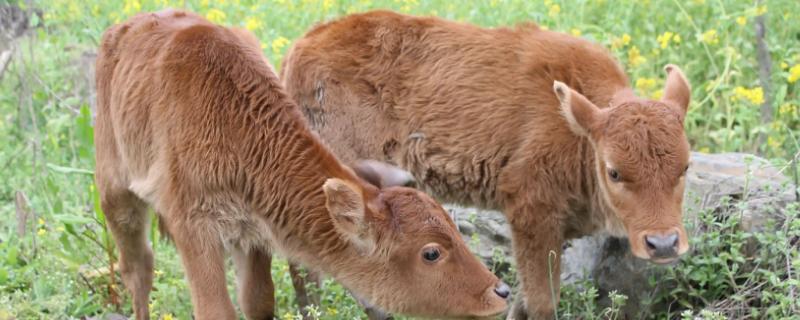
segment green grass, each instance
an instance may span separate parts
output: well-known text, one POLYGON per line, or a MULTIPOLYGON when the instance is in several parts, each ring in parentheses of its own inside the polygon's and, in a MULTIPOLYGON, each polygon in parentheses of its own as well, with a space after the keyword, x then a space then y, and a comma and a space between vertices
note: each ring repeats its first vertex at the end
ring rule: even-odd
MULTIPOLYGON (((222 24, 250 28, 262 40, 264 52, 276 67, 293 40, 315 23, 354 12, 383 8, 423 15, 431 15, 488 26, 505 26, 530 20, 550 29, 570 32, 606 45, 620 59, 641 95, 658 96, 663 85, 662 67, 669 62, 682 66, 693 85, 693 101, 685 126, 694 149, 708 152, 737 151, 757 152, 784 164, 800 150, 800 100, 797 80, 800 76, 800 2, 793 0, 773 0, 758 8, 750 1, 711 0, 593 1, 417 1, 413 0, 335 1, 177 1, 173 0, 79 1, 50 0, 31 2, 44 13, 30 23, 37 26, 29 37, 19 40, 16 53, 0 84, 0 274, 0 319, 49 319, 78 318, 115 312, 130 314, 130 300, 117 279, 109 277, 109 260, 117 256, 97 206, 92 174, 94 159, 87 72, 91 65, 83 54, 94 52, 103 30, 135 13, 175 7, 196 11, 222 24), (771 92, 760 90, 754 24, 755 15, 767 11, 767 43, 772 61, 771 92), (759 104, 764 95, 773 97, 772 121, 762 122, 759 104), (23 234, 17 234, 17 206, 26 201, 29 208, 23 234), (762 133, 768 138, 762 144, 755 138, 762 133), (110 292, 121 293, 117 304, 110 292)), ((654 302, 672 306, 650 317, 681 317, 682 311, 713 319, 721 302, 735 301, 740 315, 770 318, 796 315, 799 309, 797 239, 800 234, 796 207, 788 211, 777 233, 748 234, 738 231, 736 218, 718 222, 709 212, 699 226, 711 231, 692 241, 700 245, 678 267, 670 269, 661 281, 674 281, 677 289, 666 296, 654 297, 654 302), (744 257, 739 249, 752 238, 765 252, 757 257, 744 257), (755 302, 743 289, 756 282, 763 294, 755 302)), ((189 318, 191 309, 188 291, 174 247, 151 234, 156 254, 156 278, 151 311, 154 318, 189 318)), ((603 309, 598 303, 598 293, 590 285, 565 287, 559 312, 564 318, 613 316, 617 308, 603 309)), ((323 319, 364 317, 340 286, 328 281, 323 288, 323 305, 315 311, 323 319)), ((279 314, 284 318, 297 317, 286 262, 276 261, 272 269, 276 283, 279 314)))

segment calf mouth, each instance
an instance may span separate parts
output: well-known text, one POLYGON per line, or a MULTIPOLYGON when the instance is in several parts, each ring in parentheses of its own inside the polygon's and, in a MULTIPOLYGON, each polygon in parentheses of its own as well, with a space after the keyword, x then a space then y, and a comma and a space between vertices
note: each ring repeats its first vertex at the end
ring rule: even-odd
POLYGON ((649 259, 650 262, 659 265, 677 265, 678 261, 679 261, 679 257, 675 256, 677 257, 669 257, 653 258, 649 259))

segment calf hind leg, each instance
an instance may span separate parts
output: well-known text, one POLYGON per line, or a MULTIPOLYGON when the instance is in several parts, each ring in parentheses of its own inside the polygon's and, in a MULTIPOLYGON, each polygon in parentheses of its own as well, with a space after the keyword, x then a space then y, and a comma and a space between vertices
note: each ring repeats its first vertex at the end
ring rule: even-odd
POLYGON ((273 319, 274 315, 274 286, 271 276, 271 257, 267 250, 261 249, 253 249, 246 251, 236 248, 233 252, 233 259, 236 269, 239 305, 248 320, 265 319, 273 319))
POLYGON ((149 218, 147 212, 147 205, 133 193, 128 190, 116 190, 100 187, 101 207, 106 217, 107 224, 111 232, 120 253, 119 268, 124 285, 131 292, 133 299, 133 309, 137 320, 149 319, 148 301, 153 279, 153 253, 147 241, 147 233, 149 225, 149 218))

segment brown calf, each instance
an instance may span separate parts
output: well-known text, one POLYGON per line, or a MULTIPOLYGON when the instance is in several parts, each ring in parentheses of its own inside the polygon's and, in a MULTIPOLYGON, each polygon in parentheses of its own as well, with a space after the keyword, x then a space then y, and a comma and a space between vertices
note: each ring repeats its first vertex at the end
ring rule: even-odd
POLYGON ((271 319, 274 314, 272 284, 269 271, 271 249, 299 263, 330 275, 368 302, 399 313, 430 316, 484 316, 503 312, 508 289, 469 252, 441 205, 415 189, 374 184, 396 180, 391 169, 365 164, 370 181, 360 178, 339 162, 307 127, 299 108, 287 97, 253 36, 244 31, 215 26, 197 15, 176 11, 139 15, 122 24, 113 26, 104 34, 97 65, 98 109, 96 132, 97 183, 101 196, 101 205, 120 251, 120 270, 126 287, 132 292, 137 319, 148 319, 148 295, 152 285, 153 257, 146 239, 147 207, 151 206, 160 216, 179 251, 189 281, 196 319, 236 319, 234 308, 226 291, 224 257, 226 249, 231 250, 237 271, 241 308, 248 319, 271 319))
POLYGON ((689 147, 682 125, 690 98, 689 84, 677 66, 667 66, 666 88, 660 101, 636 98, 622 69, 606 50, 585 40, 560 33, 542 30, 531 23, 514 28, 487 29, 467 24, 380 11, 353 15, 317 26, 296 42, 285 59, 282 80, 319 134, 345 162, 368 157, 393 162, 412 172, 418 183, 441 200, 502 210, 509 219, 524 305, 519 303, 511 317, 524 318, 526 307, 532 318, 551 318, 557 302, 552 299, 551 289, 558 293, 559 257, 563 240, 602 231, 629 238, 633 255, 659 263, 671 262, 689 248, 681 213, 685 173, 689 159, 689 147))

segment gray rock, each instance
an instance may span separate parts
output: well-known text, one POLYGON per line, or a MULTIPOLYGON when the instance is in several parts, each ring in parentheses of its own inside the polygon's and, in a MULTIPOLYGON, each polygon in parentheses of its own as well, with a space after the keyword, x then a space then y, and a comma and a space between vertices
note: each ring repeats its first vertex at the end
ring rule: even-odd
MULTIPOLYGON (((697 225, 697 213, 703 210, 715 210, 720 211, 735 206, 741 209, 743 229, 750 231, 763 230, 768 220, 777 216, 788 203, 796 201, 794 187, 784 173, 785 168, 775 166, 766 160, 749 154, 737 153, 711 154, 692 153, 691 164, 687 177, 684 211, 687 225, 697 225)), ((603 235, 593 235, 567 242, 562 256, 561 277, 563 285, 591 279, 602 293, 615 290, 629 297, 624 312, 630 318, 639 314, 640 302, 647 301, 654 292, 648 283, 648 278, 665 269, 661 268, 648 268, 648 263, 632 256, 626 239, 618 239, 603 235)), ((509 227, 502 213, 495 211, 447 205, 456 220, 467 242, 471 244, 476 253, 490 265, 497 265, 499 260, 513 264, 509 227)))

